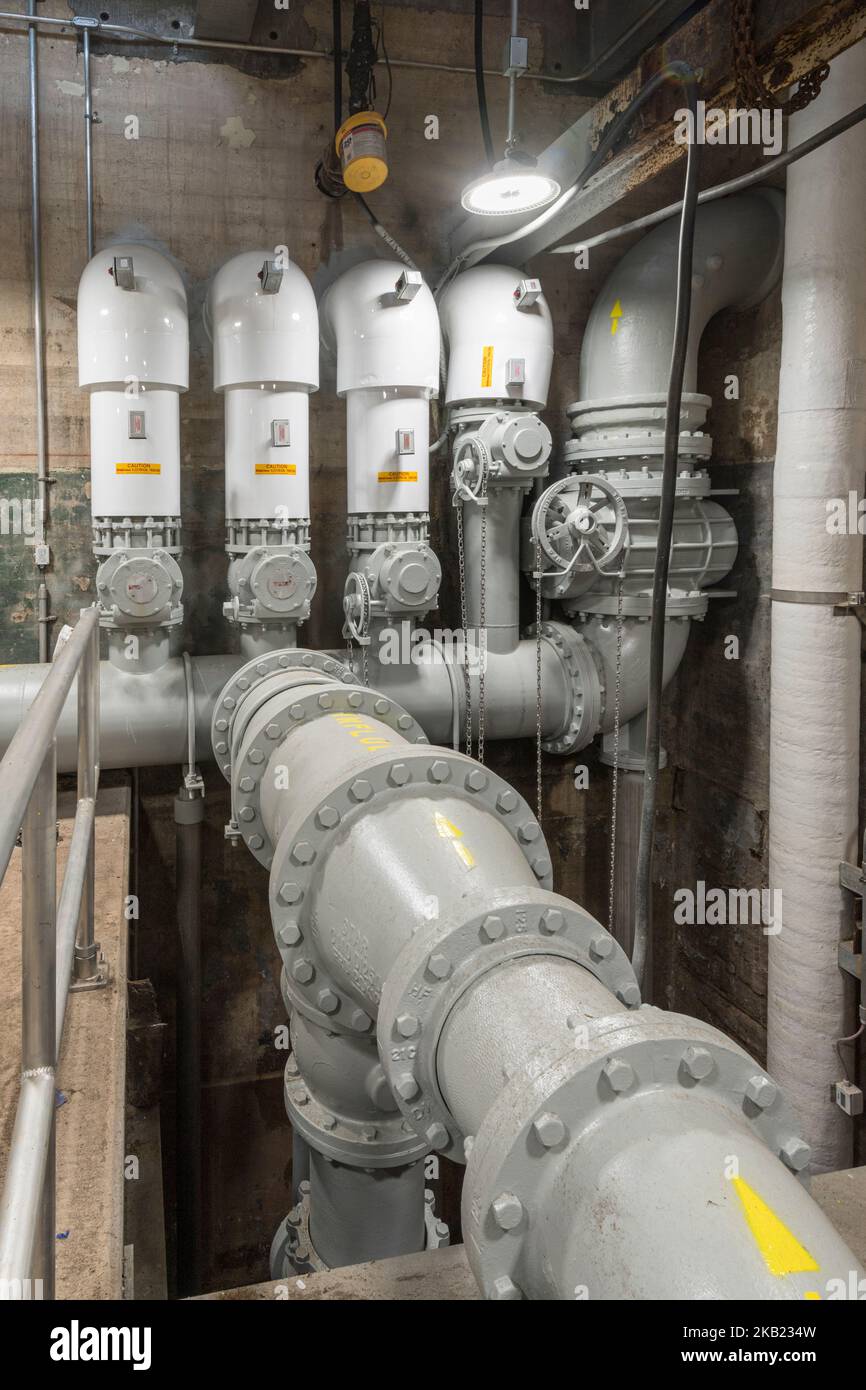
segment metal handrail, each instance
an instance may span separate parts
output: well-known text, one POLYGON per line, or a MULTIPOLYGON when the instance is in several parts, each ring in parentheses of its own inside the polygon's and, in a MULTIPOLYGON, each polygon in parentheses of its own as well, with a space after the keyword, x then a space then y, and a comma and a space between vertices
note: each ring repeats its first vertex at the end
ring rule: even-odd
POLYGON ((89 988, 103 982, 98 963, 99 949, 94 939, 94 854, 95 808, 99 777, 99 612, 95 606, 82 610, 77 625, 60 633, 51 668, 0 763, 0 882, 4 879, 20 827, 22 839, 22 1060, 21 1083, 0 1210, 0 1298, 54 1297, 55 1237, 55 1071, 70 987, 89 988), (56 895, 57 725, 75 678, 78 684, 78 748, 77 807, 58 907, 56 895))

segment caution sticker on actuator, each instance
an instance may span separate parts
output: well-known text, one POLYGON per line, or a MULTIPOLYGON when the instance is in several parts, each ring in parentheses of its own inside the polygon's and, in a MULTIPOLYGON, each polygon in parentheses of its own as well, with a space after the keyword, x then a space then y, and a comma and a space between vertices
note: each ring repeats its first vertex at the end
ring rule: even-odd
POLYGON ((417 471, 404 471, 380 471, 378 474, 378 483, 391 483, 414 482, 418 482, 418 475, 417 471))
POLYGON ((117 475, 161 475, 161 466, 159 463, 143 462, 117 462, 115 466, 117 475))
POLYGON ((295 476, 297 471, 296 464, 255 464, 255 471, 256 475, 274 475, 295 476))
POLYGON ((483 347, 482 356, 481 388, 488 388, 492 386, 493 376, 493 367, 494 347, 492 345, 483 347))

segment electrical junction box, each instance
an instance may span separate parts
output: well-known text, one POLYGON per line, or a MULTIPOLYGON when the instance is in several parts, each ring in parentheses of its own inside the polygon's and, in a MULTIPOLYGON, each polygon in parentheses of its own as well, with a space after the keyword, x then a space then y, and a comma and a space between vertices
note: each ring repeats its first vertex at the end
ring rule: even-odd
POLYGON ((290 445, 291 439, 290 421, 287 419, 274 419, 271 423, 271 441, 273 447, 286 447, 290 445))
POLYGON ((506 41, 503 59, 503 76, 521 75, 528 69, 528 38, 516 36, 510 36, 506 41))
POLYGON ((526 366, 524 358, 509 358, 506 365, 506 385, 510 388, 522 387, 525 383, 526 377, 526 366))
POLYGON ((541 281, 536 278, 531 278, 520 281, 514 292, 514 299, 517 309, 524 309, 529 308, 536 304, 542 293, 541 281))
POLYGON ((401 302, 407 302, 413 300, 421 288, 424 281, 420 271, 406 269, 399 277, 395 286, 396 299, 401 302))
POLYGON ((397 430, 397 452, 399 456, 410 455, 414 455, 415 451, 415 443, 414 430, 410 429, 406 430, 397 430))
POLYGON ((280 289, 283 277, 283 270, 275 260, 266 260, 261 268, 260 277, 263 294, 276 294, 280 289))
POLYGON ((135 290, 134 264, 132 257, 113 257, 113 276, 117 287, 128 291, 135 290))
POLYGON ((146 423, 145 412, 142 410, 130 410, 128 418, 128 437, 131 439, 142 439, 146 438, 146 423))
POLYGON ((862 1090, 854 1084, 847 1081, 840 1081, 835 1083, 835 1103, 848 1115, 853 1118, 863 1114, 864 1106, 864 1095, 862 1090))

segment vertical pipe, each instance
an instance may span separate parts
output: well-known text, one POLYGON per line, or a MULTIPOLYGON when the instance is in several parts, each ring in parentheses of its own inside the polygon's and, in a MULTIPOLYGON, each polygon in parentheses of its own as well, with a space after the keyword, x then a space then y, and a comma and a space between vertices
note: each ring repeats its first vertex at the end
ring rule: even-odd
MULTIPOLYGON (((508 77, 508 105, 507 128, 505 147, 505 154, 509 153, 517 142, 516 129, 516 100, 517 74, 513 72, 508 77)), ((519 20, 519 0, 511 0, 510 33, 511 38, 517 37, 519 20)))
POLYGON ((181 1297, 200 1293, 202 1280, 201 1238, 202 1232, 201 1163, 201 903, 201 865, 204 801, 200 791, 182 785, 175 800, 177 921, 178 929, 176 1044, 177 1231, 178 1241, 178 1290, 181 1297))
MULTIPOLYGON (((834 595, 862 589, 863 540, 851 518, 862 495, 866 436, 866 280, 851 270, 866 259, 866 130, 861 124, 799 161, 789 170, 783 289, 783 326, 777 455, 774 472, 771 672, 769 870, 780 930, 768 937, 768 1068, 796 1109, 817 1170, 845 1168, 851 1162, 852 1124, 833 1102, 832 1087, 842 1071, 834 1041, 849 1032, 846 980, 838 965, 838 941, 851 933, 850 904, 839 884, 839 863, 857 854, 861 659, 861 632, 855 616, 834 614, 834 595)), ((857 106, 866 88, 866 41, 837 56, 818 98, 791 120, 790 143, 794 146, 857 106)))
MULTIPOLYGON (((77 782, 77 798, 96 800, 99 777, 99 628, 96 624, 80 665, 77 682, 78 739, 77 782)), ((81 900, 78 931, 74 957, 74 981, 79 984, 95 981, 99 975, 98 962, 99 946, 95 939, 94 919, 95 903, 95 819, 91 829, 87 866, 81 900)))
POLYGON ((93 121, 90 52, 90 34, 88 28, 83 28, 82 44, 84 92, 85 152, 85 176, 87 231, 87 254, 88 262, 93 258, 94 252, 93 166, 92 161, 92 127, 93 121))
MULTIPOLYGON (((37 24, 29 24, 28 29, 29 124, 31 180, 31 231, 33 274, 33 295, 34 369, 36 388, 37 511, 36 550, 45 545, 48 510, 48 474, 47 470, 44 341, 44 307, 43 298, 38 103, 37 24)), ((41 564, 37 598, 38 652, 41 664, 49 660, 49 625, 51 621, 48 593, 44 578, 45 566, 41 564)), ((29 0, 28 13, 31 18, 36 16, 36 0, 29 0)))
POLYGON ((508 653, 515 650, 520 640, 519 615, 520 585, 520 521, 524 494, 521 488, 513 486, 491 486, 485 508, 466 503, 464 510, 467 618, 470 630, 477 632, 481 626, 482 560, 482 530, 485 534, 483 550, 486 650, 495 653, 508 653))
POLYGON ((331 1161, 314 1149, 310 1149, 310 1234, 316 1253, 330 1269, 421 1251, 425 1247, 424 1163, 419 1162, 399 1168, 361 1169, 331 1161))
MULTIPOLYGON (((56 742, 52 736, 22 823, 22 1073, 54 1074, 56 1051, 56 924, 55 919, 56 871, 56 742)), ((55 1237, 54 1204, 54 1121, 52 1116, 41 1201, 32 1258, 32 1277, 42 1280, 44 1298, 54 1298, 54 1259, 55 1237)))

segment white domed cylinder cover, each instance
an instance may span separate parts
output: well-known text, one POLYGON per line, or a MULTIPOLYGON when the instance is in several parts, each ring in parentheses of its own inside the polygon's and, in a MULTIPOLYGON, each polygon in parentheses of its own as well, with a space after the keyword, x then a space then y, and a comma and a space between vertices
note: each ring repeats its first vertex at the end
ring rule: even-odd
POLYGON ((180 516, 179 394, 188 387, 188 328, 186 294, 180 274, 164 256, 149 246, 119 243, 97 253, 84 270, 78 291, 78 357, 80 386, 91 392, 91 506, 93 516, 103 518, 180 516))
POLYGON ((318 389, 318 316, 314 293, 305 275, 292 261, 263 250, 242 253, 225 264, 215 275, 208 298, 207 313, 214 351, 214 390, 225 392, 225 493, 227 518, 244 521, 302 519, 309 518, 309 393, 318 389))
POLYGON ((400 262, 381 259, 358 264, 339 278, 326 292, 321 307, 323 346, 337 358, 337 394, 347 397, 348 514, 425 512, 429 509, 429 400, 438 394, 440 339, 438 315, 432 293, 418 272, 410 271, 400 262))
POLYGON ((440 304, 441 325, 448 352, 446 404, 453 405, 503 401, 537 410, 546 407, 553 357, 553 330, 550 312, 539 281, 525 277, 521 271, 504 265, 481 265, 458 275, 443 293, 440 304))

